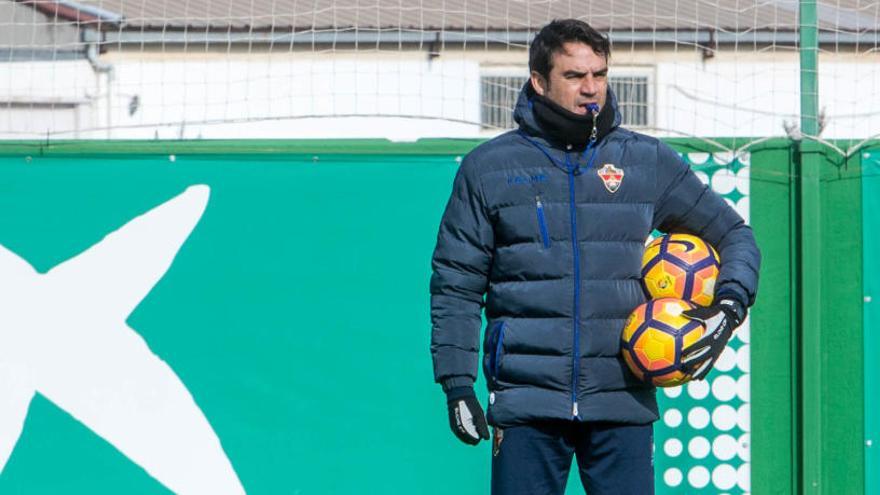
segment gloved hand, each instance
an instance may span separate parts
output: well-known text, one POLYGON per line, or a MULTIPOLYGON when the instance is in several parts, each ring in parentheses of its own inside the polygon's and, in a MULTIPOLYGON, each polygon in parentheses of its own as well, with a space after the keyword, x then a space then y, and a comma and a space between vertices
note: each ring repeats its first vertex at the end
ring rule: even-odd
POLYGON ((470 445, 477 445, 482 438, 488 440, 490 436, 488 427, 482 407, 476 397, 472 387, 454 387, 446 392, 450 426, 454 434, 463 442, 470 445))
POLYGON ((727 344, 733 332, 743 321, 746 315, 746 309, 739 301, 732 299, 722 299, 711 306, 705 307, 699 307, 683 312, 683 315, 703 323, 706 327, 706 331, 702 337, 694 343, 682 350, 682 371, 690 375, 695 379, 700 380, 704 379, 717 361, 727 344))

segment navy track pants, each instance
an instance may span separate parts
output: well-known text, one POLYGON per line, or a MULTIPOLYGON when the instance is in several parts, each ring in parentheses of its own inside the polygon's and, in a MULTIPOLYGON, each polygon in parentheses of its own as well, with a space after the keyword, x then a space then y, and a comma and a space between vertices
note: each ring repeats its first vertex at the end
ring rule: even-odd
POLYGON ((560 495, 564 494, 573 455, 576 457, 581 480, 587 495, 654 495, 653 462, 653 424, 637 425, 603 422, 548 421, 502 429, 495 428, 493 434, 491 495, 560 495))

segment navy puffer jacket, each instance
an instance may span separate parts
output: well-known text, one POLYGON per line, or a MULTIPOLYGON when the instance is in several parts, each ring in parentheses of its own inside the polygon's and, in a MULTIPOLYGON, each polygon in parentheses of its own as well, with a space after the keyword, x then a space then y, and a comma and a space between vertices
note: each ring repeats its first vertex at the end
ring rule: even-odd
POLYGON ((620 116, 612 91, 607 100, 614 113, 613 129, 585 153, 570 152, 546 139, 531 110, 528 91, 523 89, 514 113, 520 128, 483 143, 466 156, 458 172, 441 224, 432 263, 433 273, 431 281, 432 350, 435 378, 446 389, 473 385, 477 375, 480 347, 481 311, 484 306, 487 325, 483 342, 483 369, 490 391, 488 413, 489 424, 506 427, 541 419, 566 419, 647 423, 658 419, 654 387, 637 380, 621 358, 619 340, 626 317, 646 299, 640 284, 640 265, 647 237, 654 230, 695 233, 718 249, 722 265, 715 296, 733 297, 750 306, 755 300, 760 256, 751 230, 726 202, 701 182, 671 148, 654 138, 619 128, 620 116), (623 171, 623 179, 613 193, 613 180, 608 188, 598 171, 608 163, 623 171))

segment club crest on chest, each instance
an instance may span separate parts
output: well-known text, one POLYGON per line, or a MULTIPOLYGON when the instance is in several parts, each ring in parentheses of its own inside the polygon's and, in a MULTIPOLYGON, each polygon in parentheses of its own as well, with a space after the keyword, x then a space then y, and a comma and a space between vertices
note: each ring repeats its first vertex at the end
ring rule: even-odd
POLYGON ((622 168, 618 168, 611 164, 605 164, 597 170, 597 174, 602 180, 606 189, 611 193, 615 193, 619 188, 624 177, 624 172, 622 168))

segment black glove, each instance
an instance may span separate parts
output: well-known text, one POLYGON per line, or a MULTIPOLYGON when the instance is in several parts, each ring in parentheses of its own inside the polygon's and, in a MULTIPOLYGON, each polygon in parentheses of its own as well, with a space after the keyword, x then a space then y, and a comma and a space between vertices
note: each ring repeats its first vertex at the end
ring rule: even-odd
POLYGON ((454 434, 463 442, 470 445, 477 445, 482 438, 488 440, 490 436, 488 427, 482 407, 476 397, 472 387, 454 387, 446 392, 450 426, 454 434))
POLYGON ((709 307, 700 307, 682 312, 683 315, 703 323, 706 327, 706 331, 702 337, 694 343, 682 350, 681 367, 683 372, 698 380, 703 380, 717 361, 727 344, 733 332, 744 320, 746 313, 746 309, 740 302, 733 299, 722 299, 709 307))

